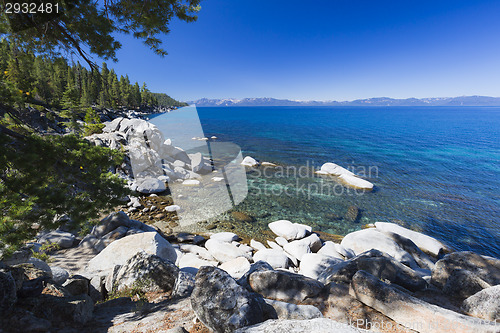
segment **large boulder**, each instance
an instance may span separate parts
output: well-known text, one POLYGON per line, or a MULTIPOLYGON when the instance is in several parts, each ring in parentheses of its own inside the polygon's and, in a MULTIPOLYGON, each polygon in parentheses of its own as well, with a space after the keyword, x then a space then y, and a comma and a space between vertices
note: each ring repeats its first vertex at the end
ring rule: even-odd
POLYGON ((376 229, 384 233, 394 233, 402 236, 409 239, 419 247, 423 251, 434 256, 434 257, 438 257, 440 254, 449 250, 447 246, 441 242, 431 237, 426 235, 403 227, 393 223, 383 222, 376 222, 375 225, 376 229))
POLYGON ((475 317, 490 321, 500 320, 500 284, 480 291, 464 300, 462 307, 463 311, 468 314, 475 317))
POLYGON ((250 291, 253 292, 252 288, 250 286, 249 281, 249 277, 252 273, 262 271, 272 271, 273 267, 268 263, 264 261, 258 261, 252 264, 251 264, 250 268, 241 278, 237 280, 237 283, 245 288, 250 291))
POLYGON ((263 261, 269 263, 274 269, 281 268, 288 268, 289 264, 289 259, 286 254, 282 250, 278 249, 268 249, 264 248, 256 252, 253 257, 254 262, 263 261))
POLYGON ((39 243, 43 244, 46 243, 53 243, 57 244, 60 248, 68 248, 72 247, 75 239, 75 236, 71 233, 58 230, 54 230, 44 235, 39 239, 39 243))
POLYGON ((476 274, 464 269, 456 269, 451 272, 442 290, 447 295, 452 297, 464 299, 475 294, 480 291, 491 286, 476 274))
MULTIPOLYGON (((480 255, 469 251, 465 251, 463 252, 456 252, 448 254, 436 263, 432 273, 431 283, 442 289, 448 284, 450 288, 450 284, 457 275, 464 275, 463 273, 468 274, 476 280, 479 279, 485 282, 484 286, 488 285, 492 286, 500 284, 500 260, 498 259, 480 255), (453 273, 453 272, 457 270, 467 271, 460 273, 453 273), (453 274, 455 275, 449 283, 448 281, 453 274)), ((472 292, 469 296, 480 290, 472 290, 472 292)))
POLYGON ((179 269, 173 262, 163 259, 158 256, 146 253, 141 251, 128 260, 118 271, 112 283, 113 287, 117 290, 121 290, 127 288, 137 287, 146 292, 164 292, 171 291, 174 287, 179 273, 179 269))
POLYGON ((334 163, 325 163, 321 166, 320 170, 327 173, 328 174, 336 176, 345 175, 343 174, 355 176, 355 174, 348 170, 334 163))
POLYGON ((305 332, 326 333, 354 333, 371 332, 361 329, 359 329, 351 325, 342 323, 325 318, 314 318, 316 319, 302 320, 268 320, 263 323, 240 329, 234 332, 237 333, 301 333, 305 332))
POLYGON ((342 283, 350 283, 354 275, 360 270, 364 270, 380 279, 389 281, 412 291, 424 290, 428 285, 426 281, 422 278, 413 270, 395 260, 390 256, 377 250, 370 250, 353 258, 325 268, 318 276, 318 280, 326 284, 331 282, 342 283))
POLYGON ((191 305, 196 315, 207 327, 216 332, 233 332, 238 329, 247 326, 259 323, 265 320, 265 303, 261 296, 251 293, 244 288, 237 284, 235 280, 226 272, 218 268, 205 266, 200 269, 196 275, 195 280, 195 286, 191 296, 191 305))
POLYGON ((371 228, 352 232, 347 235, 342 239, 341 244, 343 247, 352 249, 356 255, 372 249, 376 249, 386 253, 393 257, 398 261, 412 268, 419 268, 412 256, 391 239, 381 232, 371 228))
POLYGON ((252 290, 262 295, 266 298, 287 302, 296 303, 301 302, 308 298, 312 298, 319 295, 324 287, 322 283, 314 279, 306 277, 302 275, 280 270, 274 270, 270 271, 257 271, 250 274, 248 280, 250 286, 252 290))
POLYGON ((17 301, 16 290, 16 286, 15 281, 10 272, 5 272, 7 271, 0 270, 0 315, 8 313, 16 302, 17 301))
POLYGON ((222 263, 229 261, 238 257, 244 257, 251 261, 252 257, 251 252, 248 252, 246 249, 238 247, 235 245, 230 243, 224 242, 219 241, 214 239, 210 239, 206 241, 205 246, 212 257, 213 256, 216 260, 222 263))
POLYGON ((303 255, 300 264, 300 274, 315 279, 317 279, 320 274, 326 269, 343 261, 342 260, 331 256, 318 253, 310 253, 303 255))
POLYGON ((156 178, 146 178, 144 179, 137 179, 136 181, 137 187, 136 191, 145 194, 160 193, 165 191, 166 187, 164 182, 156 178))
POLYGON ((430 333, 453 332, 457 333, 474 332, 498 332, 498 326, 491 322, 481 322, 471 317, 459 314, 456 312, 439 307, 416 298, 411 295, 381 281, 380 279, 364 271, 358 271, 353 277, 351 285, 350 294, 366 305, 380 312, 394 321, 399 324, 422 333, 430 333))
POLYGON ((107 271, 111 270, 117 265, 124 265, 128 260, 141 251, 159 256, 161 258, 172 262, 176 262, 177 254, 171 244, 156 232, 144 232, 141 233, 130 235, 115 241, 105 248, 105 249, 92 259, 89 262, 86 270, 89 272, 102 271, 107 271))
POLYGON ((295 240, 304 238, 307 234, 311 232, 312 228, 309 226, 301 224, 291 222, 287 220, 281 220, 269 223, 268 226, 271 230, 275 234, 284 238, 287 240, 295 240))

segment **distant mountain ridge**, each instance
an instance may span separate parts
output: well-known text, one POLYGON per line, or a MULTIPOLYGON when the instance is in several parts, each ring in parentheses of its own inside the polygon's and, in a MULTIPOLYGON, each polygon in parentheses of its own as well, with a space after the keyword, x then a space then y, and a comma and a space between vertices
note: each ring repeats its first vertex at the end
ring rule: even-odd
POLYGON ((386 97, 381 97, 365 99, 361 99, 350 101, 297 101, 285 99, 266 98, 222 99, 209 99, 205 98, 188 102, 190 104, 195 104, 200 107, 209 106, 301 106, 500 106, 500 97, 478 96, 462 96, 460 97, 426 98, 416 99, 418 98, 397 99, 386 97))

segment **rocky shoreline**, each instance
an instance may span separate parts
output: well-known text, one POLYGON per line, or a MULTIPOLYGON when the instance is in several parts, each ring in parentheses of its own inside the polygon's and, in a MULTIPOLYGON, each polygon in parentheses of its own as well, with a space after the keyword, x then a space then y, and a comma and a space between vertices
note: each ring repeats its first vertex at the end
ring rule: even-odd
POLYGON ((270 223, 269 228, 276 237, 265 245, 253 239, 244 244, 236 233, 224 232, 201 235, 182 233, 166 235, 154 227, 130 218, 121 210, 108 216, 83 239, 61 230, 48 233, 29 246, 40 249, 44 243, 57 244, 61 249, 52 253, 49 265, 39 259, 29 258, 29 251, 20 252, 9 261, 4 261, 0 276, 1 332, 123 332, 136 331, 165 332, 169 330, 197 332, 301 332, 313 329, 318 332, 362 332, 366 330, 385 332, 499 332, 500 296, 500 260, 468 252, 451 252, 437 240, 391 223, 377 223, 372 227, 349 234, 339 243, 325 241, 307 226, 283 220, 270 223))
MULTIPOLYGON (((0 264, 0 332, 305 332, 365 332, 500 332, 500 260, 470 252, 455 252, 436 239, 393 223, 379 222, 341 237, 313 230, 311 226, 280 220, 269 223, 266 229, 247 235, 230 223, 203 222, 186 227, 179 222, 180 197, 173 198, 169 185, 175 182, 184 188, 200 192, 205 184, 210 191, 220 181, 213 169, 214 161, 198 153, 190 154, 173 144, 153 125, 143 119, 130 119, 122 116, 109 118, 103 133, 86 137, 95 144, 123 150, 129 158, 113 172, 127 180, 129 187, 138 194, 128 197, 124 204, 81 237, 65 223, 59 230, 41 233, 38 238, 0 264), (34 258, 46 256, 47 262, 34 258)), ((370 191, 374 186, 334 163, 325 163, 318 174, 338 177, 345 185, 370 191)), ((231 212, 233 220, 251 229, 255 219, 242 212, 231 212)), ((246 156, 240 164, 251 169, 260 164, 254 159, 246 156)), ((262 166, 273 167, 271 163, 263 162, 262 166)), ((64 215, 59 222, 70 219, 64 215)))

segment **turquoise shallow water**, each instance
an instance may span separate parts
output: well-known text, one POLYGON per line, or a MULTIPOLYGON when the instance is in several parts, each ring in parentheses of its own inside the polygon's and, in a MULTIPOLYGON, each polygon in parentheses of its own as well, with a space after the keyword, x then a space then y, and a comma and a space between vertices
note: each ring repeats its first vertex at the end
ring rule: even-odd
POLYGON ((376 187, 373 192, 360 195, 343 190, 333 181, 314 176, 310 173, 296 176, 291 172, 252 172, 248 173, 249 195, 236 209, 256 216, 259 223, 263 224, 281 218, 312 225, 319 230, 340 234, 360 229, 363 224, 379 221, 392 221, 424 232, 442 240, 459 250, 472 250, 488 255, 500 257, 500 108, 486 107, 239 107, 207 108, 198 108, 198 113, 206 136, 216 135, 221 141, 230 141, 239 145, 245 155, 250 155, 260 160, 298 168, 302 166, 319 167, 326 162, 333 162, 365 174, 376 187), (347 213, 351 205, 360 210, 359 218, 353 222, 347 213))

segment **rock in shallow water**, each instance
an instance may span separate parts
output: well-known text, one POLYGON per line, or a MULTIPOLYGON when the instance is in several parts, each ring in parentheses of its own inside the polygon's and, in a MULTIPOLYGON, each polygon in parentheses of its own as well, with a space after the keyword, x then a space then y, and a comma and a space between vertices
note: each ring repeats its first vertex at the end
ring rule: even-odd
POLYGON ((198 318, 209 328, 216 332, 233 332, 238 329, 247 326, 256 324, 265 320, 266 304, 260 295, 254 294, 249 292, 244 288, 237 284, 235 280, 226 272, 216 267, 202 267, 195 276, 195 285, 191 297, 191 305, 198 318))
POLYGON ((307 234, 311 232, 312 228, 306 225, 295 223, 293 223, 287 220, 281 220, 269 223, 268 226, 271 230, 275 234, 284 238, 287 240, 295 240, 304 238, 307 234))

